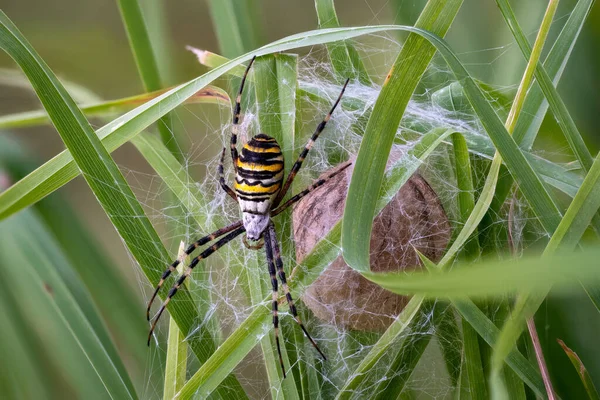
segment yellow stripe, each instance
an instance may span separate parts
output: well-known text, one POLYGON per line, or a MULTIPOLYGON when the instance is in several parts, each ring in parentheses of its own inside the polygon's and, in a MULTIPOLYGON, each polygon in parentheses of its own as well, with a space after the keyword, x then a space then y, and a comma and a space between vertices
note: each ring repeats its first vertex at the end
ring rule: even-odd
POLYGON ((249 144, 247 144, 243 147, 253 152, 260 153, 281 153, 281 149, 278 147, 262 148, 253 146, 249 144))
POLYGON ((273 194, 277 192, 281 186, 280 182, 268 187, 264 187, 260 185, 249 185, 242 183, 235 182, 234 188, 237 190, 248 193, 265 194, 273 194))
POLYGON ((264 165, 264 164, 242 162, 241 159, 238 159, 238 168, 242 168, 249 171, 259 171, 280 172, 283 168, 283 164, 264 165))

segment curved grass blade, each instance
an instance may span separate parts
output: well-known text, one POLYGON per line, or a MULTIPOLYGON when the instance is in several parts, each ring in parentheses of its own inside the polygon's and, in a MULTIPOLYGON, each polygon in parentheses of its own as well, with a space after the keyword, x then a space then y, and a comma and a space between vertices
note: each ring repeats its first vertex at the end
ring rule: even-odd
POLYGON ((369 119, 356 161, 345 205, 342 240, 343 256, 348 265, 358 271, 369 271, 369 248, 375 205, 381 185, 387 159, 402 116, 407 105, 422 75, 436 52, 436 47, 426 39, 427 35, 437 35, 444 36, 459 10, 463 0, 429 0, 415 26, 419 28, 431 30, 434 34, 428 33, 422 37, 409 28, 410 34, 386 78, 369 119))
MULTIPOLYGON (((159 96, 171 89, 165 89, 124 98, 80 105, 80 110, 88 117, 104 117, 122 113, 159 96)), ((47 113, 43 110, 37 110, 18 113, 2 116, 0 118, 0 129, 28 127, 41 125, 46 123, 50 123, 47 113)), ((223 104, 228 101, 228 97, 225 92, 216 87, 208 86, 186 100, 186 104, 208 103, 223 104)))
MULTIPOLYGON (((311 31, 293 35, 264 46, 252 53, 234 59, 193 80, 179 86, 135 109, 98 130, 97 135, 102 139, 105 146, 111 151, 129 140, 162 116, 184 102, 191 96, 214 80, 248 60, 254 55, 261 55, 340 40, 391 30, 415 32, 431 41, 451 59, 453 68, 460 79, 468 75, 449 51, 445 43, 435 36, 417 28, 391 25, 384 25, 373 27, 342 28, 311 31)), ((67 150, 54 158, 28 176, 0 195, 0 218, 4 218, 44 197, 77 176, 77 170, 67 150)), ((485 109, 479 112, 489 114, 493 110, 485 109)), ((472 85, 469 93, 474 94, 472 85)))
MULTIPOLYGON (((570 171, 561 165, 547 160, 533 153, 523 152, 535 170, 544 180, 548 184, 563 192, 571 197, 574 196, 582 181, 580 175, 570 171)), ((188 49, 195 53, 200 64, 211 68, 215 68, 229 61, 228 59, 217 54, 204 50, 195 49, 189 46, 188 49)), ((492 158, 495 150, 490 140, 484 137, 484 142, 469 140, 471 151, 478 154, 484 154, 492 158)), ((316 92, 299 88, 297 97, 306 96, 324 104, 329 104, 327 100, 322 97, 316 92)), ((342 107, 352 109, 360 99, 348 98, 342 98, 342 107)), ((243 76, 244 70, 243 66, 239 66, 229 71, 229 74, 239 77, 243 76)), ((524 106, 525 112, 532 107, 528 105, 529 95, 524 106)), ((358 108, 364 108, 364 102, 358 108)), ((517 124, 523 119, 518 118, 517 124)), ((463 101, 467 102, 465 97, 463 101)))
MULTIPOLYGON (((158 282, 161 272, 170 258, 159 237, 147 218, 141 206, 111 157, 79 109, 55 76, 4 13, 0 12, 0 46, 9 53, 26 73, 61 137, 73 155, 88 184, 145 274, 152 283, 158 282)), ((168 306, 172 316, 178 323, 180 329, 187 334, 193 327, 193 322, 197 316, 188 293, 184 291, 168 306)), ((193 336, 188 343, 200 360, 206 360, 214 350, 193 336)))
POLYGON ((586 280, 593 286, 597 285, 600 281, 594 257, 598 257, 600 252, 596 250, 589 250, 579 254, 557 255, 551 259, 545 258, 524 258, 517 261, 490 262, 478 264, 468 268, 454 269, 449 272, 428 275, 422 272, 406 273, 362 273, 366 278, 386 289, 398 294, 420 294, 430 298, 437 297, 445 298, 478 297, 498 297, 517 291, 542 292, 550 285, 556 285, 557 290, 571 288, 577 285, 580 280, 586 280), (572 265, 583 265, 573 270, 572 265))

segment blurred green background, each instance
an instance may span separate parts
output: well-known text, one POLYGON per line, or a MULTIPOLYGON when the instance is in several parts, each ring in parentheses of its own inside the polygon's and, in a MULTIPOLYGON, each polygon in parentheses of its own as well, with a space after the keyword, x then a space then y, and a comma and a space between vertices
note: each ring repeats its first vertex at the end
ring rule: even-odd
MULTIPOLYGON (((116 2, 88 0, 60 0, 51 2, 35 0, 0 0, 0 7, 9 16, 58 76, 80 85, 104 99, 114 99, 144 92, 132 55, 116 2)), ((89 240, 98 241, 106 263, 116 265, 122 275, 109 275, 125 281, 113 288, 131 290, 130 310, 139 310, 139 321, 131 322, 139 327, 139 346, 132 348, 135 338, 116 337, 117 348, 126 356, 125 361, 137 386, 142 387, 156 366, 145 347, 144 294, 132 262, 110 222, 94 198, 83 179, 78 178, 40 204, 38 210, 53 230, 58 224, 52 224, 52 218, 67 218, 75 224, 68 211, 61 209, 64 215, 53 215, 58 208, 52 202, 67 201, 74 209, 82 231, 89 231, 89 240)), ((222 47, 212 24, 209 2, 202 0, 169 1, 149 0, 142 2, 165 84, 172 85, 186 81, 206 71, 185 48, 185 44, 213 51, 230 57, 238 55, 222 47)), ((494 1, 466 0, 447 37, 452 48, 476 77, 490 84, 515 87, 522 73, 525 63, 494 1)), ((596 124, 600 107, 600 9, 596 4, 588 18, 560 83, 559 90, 593 154, 599 150, 600 138, 596 124)), ((315 29, 317 22, 313 1, 254 0, 249 2, 257 34, 245 44, 247 50, 294 33, 315 29)), ((13 142, 2 141, 0 155, 1 167, 21 172, 8 178, 14 181, 64 149, 59 137, 51 126, 11 131, 13 142)), ((584 320, 585 326, 565 332, 561 323, 583 324, 577 315, 588 315, 589 301, 583 297, 564 303, 559 299, 546 305, 547 330, 540 333, 543 342, 558 334, 578 352, 594 377, 600 378, 600 359, 586 359, 586 352, 597 345, 584 339, 592 332, 600 330, 599 322, 584 320)), ((337 0, 336 7, 342 26, 396 23, 413 25, 424 4, 425 0, 337 0)), ((0 115, 41 108, 32 91, 0 85, 0 115)), ((512 1, 524 30, 532 42, 547 2, 543 0, 512 1)), ((551 118, 547 118, 540 133, 536 148, 543 149, 545 156, 564 156, 567 147, 561 134, 551 118)), ((127 144, 113 154, 118 164, 129 170, 153 173, 133 147, 127 144)), ((576 2, 571 0, 561 0, 549 42, 555 37, 576 2)), ((559 350, 549 353, 549 363, 571 368, 559 350)), ((84 239, 71 256, 71 264, 87 256, 84 239)), ((8 56, 0 53, 0 68, 17 68, 8 56)), ((70 238, 55 230, 59 242, 70 238)), ((84 267, 74 267, 81 274, 85 274, 84 267)), ((156 393, 157 388, 149 388, 149 393, 156 393)), ((111 295, 109 287, 103 296, 111 295)), ((569 368, 565 376, 574 374, 569 368)), ((561 382, 558 377, 556 384, 560 389, 561 382)))

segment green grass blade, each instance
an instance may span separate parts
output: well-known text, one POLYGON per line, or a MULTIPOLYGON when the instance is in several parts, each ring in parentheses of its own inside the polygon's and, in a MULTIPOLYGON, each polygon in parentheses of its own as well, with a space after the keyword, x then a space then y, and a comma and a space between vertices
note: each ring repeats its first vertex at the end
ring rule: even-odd
MULTIPOLYGON (((259 58, 255 61, 253 75, 256 100, 258 108, 258 119, 260 127, 260 131, 274 137, 281 146, 285 162, 284 171, 288 174, 294 161, 295 104, 295 98, 297 79, 297 57, 292 55, 278 54, 259 58)), ((287 399, 299 399, 294 373, 290 369, 290 364, 285 345, 285 338, 280 337, 281 345, 281 351, 288 377, 284 381, 279 361, 274 336, 270 333, 261 340, 261 346, 269 380, 271 392, 274 398, 281 396, 287 399)), ((265 280, 260 278, 266 276, 268 270, 263 258, 250 255, 250 264, 247 268, 250 285, 251 299, 254 304, 260 303, 264 297, 272 288, 264 285, 265 280)), ((285 270, 289 271, 295 256, 295 251, 292 238, 290 213, 286 213, 277 219, 276 226, 285 270)), ((280 318, 281 324, 291 322, 280 318)), ((280 325, 280 334, 284 332, 280 325)))
POLYGON ((34 214, 28 211, 0 224, 0 255, 0 273, 4 298, 15 305, 15 317, 22 325, 15 328, 20 330, 18 339, 37 353, 34 363, 42 363, 41 380, 55 390, 55 396, 59 396, 60 390, 71 391, 72 397, 87 398, 101 395, 112 398, 135 399, 137 396, 121 362, 101 323, 97 324, 100 319, 89 298, 89 294, 81 288, 82 283, 76 279, 72 269, 55 240, 34 214))
MULTIPOLYGON (((123 21, 141 80, 146 91, 150 92, 162 89, 163 86, 154 52, 152 46, 142 11, 138 0, 117 0, 123 21)), ((183 159, 183 154, 172 129, 172 122, 170 114, 165 114, 158 122, 158 127, 163 143, 168 147, 170 151, 180 159, 183 159)))
MULTIPOLYGON (((472 301, 467 299, 451 301, 465 319, 490 346, 494 346, 500 333, 500 331, 472 301)), ((537 396, 542 397, 546 395, 544 383, 541 376, 538 371, 517 349, 513 349, 504 360, 507 365, 511 367, 521 380, 531 388, 537 396)))
MULTIPOLYGON (((556 120, 575 155, 580 162, 586 172, 587 172, 593 163, 593 159, 564 103, 555 88, 548 74, 544 69, 542 65, 537 65, 535 73, 536 79, 550 106, 556 120)), ((528 42, 519 25, 513 12, 508 0, 496 0, 497 3, 523 54, 526 58, 530 58, 532 52, 528 42)))
POLYGON ((362 273, 366 278, 395 293, 404 295, 413 294, 422 294, 428 297, 457 298, 464 297, 500 297, 505 294, 515 291, 542 291, 549 285, 555 285, 559 288, 567 289, 577 285, 580 280, 587 280, 593 286, 600 282, 600 277, 594 267, 593 258, 599 252, 590 250, 579 254, 557 255, 551 259, 543 258, 524 258, 517 261, 489 262, 477 264, 469 268, 456 268, 449 272, 428 275, 422 272, 384 273, 362 273), (581 267, 573 270, 572 265, 579 265, 581 263, 581 267))
MULTIPOLYGON (((133 193, 106 149, 102 144, 81 112, 55 76, 6 16, 0 12, 0 46, 10 54, 26 73, 61 137, 73 155, 87 182, 132 254, 140 265, 144 273, 153 284, 157 283, 170 257, 133 193)), ((189 293, 182 291, 169 306, 169 311, 183 332, 190 333, 197 315, 192 305, 189 293)), ((193 335, 188 343, 200 360, 206 360, 212 352, 193 335)))
POLYGON ((565 344, 562 340, 558 339, 558 342, 563 349, 565 353, 568 357, 578 373, 581 380, 585 388, 590 400, 600 400, 600 396, 597 391, 590 375, 578 355, 565 344))
MULTIPOLYGON (((463 136, 456 133, 452 135, 457 183, 459 194, 457 198, 460 217, 460 223, 466 224, 475 207, 474 191, 470 159, 466 141, 463 136)), ((470 398, 474 400, 487 398, 487 384, 483 372, 482 358, 479 348, 479 340, 476 332, 472 326, 462 317, 462 322, 464 359, 462 363, 462 367, 467 376, 470 398)), ((470 241, 468 238, 460 254, 461 258, 471 261, 477 259, 480 253, 480 248, 476 230, 474 228, 470 241)))
MULTIPOLYGON (((594 0, 579 0, 573 9, 561 32, 554 43, 545 61, 543 66, 555 86, 558 84, 589 12, 594 0)), ((548 108, 548 104, 540 87, 537 83, 530 90, 515 129, 513 136, 516 142, 524 149, 531 149, 548 108)), ((520 29, 515 25, 514 31, 522 49, 526 49, 528 45, 519 33, 520 29)), ((501 9, 507 21, 516 21, 513 13, 503 7, 501 9)))
MULTIPOLYGON (((357 51, 350 41, 341 41, 332 43, 327 45, 327 49, 331 63, 337 79, 338 83, 343 83, 347 79, 358 80, 365 85, 371 85, 371 80, 359 56, 357 51)), ((334 28, 341 27, 335 9, 334 0, 315 0, 315 6, 319 24, 319 28, 334 28)))
MULTIPOLYGON (((383 377, 379 376, 375 377, 381 382, 378 386, 371 391, 376 394, 373 399, 381 400, 397 398, 404 390, 414 370, 430 342, 433 335, 429 333, 420 333, 416 335, 410 335, 411 330, 407 328, 405 333, 409 336, 404 338, 400 346, 393 346, 390 350, 397 352, 396 356, 391 362, 388 370, 383 377)), ((432 305, 430 301, 429 304, 424 304, 419 312, 419 315, 410 328, 421 326, 432 322, 438 326, 442 316, 442 312, 439 305, 432 305), (431 321, 431 315, 433 312, 433 321, 431 321)))
MULTIPOLYGON (((106 321, 117 342, 121 342, 127 349, 128 356, 132 358, 131 364, 142 368, 146 359, 146 347, 144 343, 140 343, 139 338, 146 330, 145 324, 137 318, 142 304, 130 289, 125 277, 108 257, 106 253, 91 236, 90 232, 85 228, 73 209, 67 206, 67 200, 58 193, 39 202, 35 206, 40 216, 61 246, 74 269, 90 292, 95 302, 106 321)), ((26 152, 13 140, 7 135, 0 137, 0 169, 13 181, 24 176, 34 168, 36 158, 26 152)), ((76 299, 82 308, 87 299, 81 297, 76 299)), ((89 321, 93 326, 103 326, 99 319, 95 322, 89 321)), ((81 288, 81 284, 77 283, 70 286, 81 288)), ((96 314, 85 312, 91 318, 96 314)))
POLYGON ((456 314, 453 307, 448 307, 447 304, 436 304, 435 311, 441 315, 433 319, 436 337, 442 352, 452 387, 458 387, 460 380, 460 367, 462 358, 463 344, 462 335, 457 323, 456 314))
MULTIPOLYGON (((369 248, 375 205, 380 188, 388 156, 402 116, 413 92, 435 53, 435 47, 419 35, 411 34, 405 43, 383 85, 368 122, 355 165, 344 210, 342 243, 344 259, 349 266, 358 271, 369 271, 369 248)), ((434 34, 445 35, 462 4, 462 0, 430 0, 418 20, 416 26, 423 29, 430 29, 434 34)))
MULTIPOLYGON (((103 117, 120 114, 159 96, 167 91, 166 89, 119 99, 82 104, 80 108, 87 117, 103 117)), ((0 117, 0 129, 16 128, 37 126, 50 122, 47 113, 42 109, 37 111, 29 111, 7 115, 0 117)), ((218 88, 212 86, 208 86, 186 101, 186 104, 205 103, 225 103, 228 99, 225 93, 218 88)))
MULTIPOLYGON (((221 218, 208 219, 206 211, 208 204, 208 200, 203 192, 195 185, 193 180, 181 166, 178 161, 160 139, 151 135, 138 135, 132 141, 136 148, 171 191, 175 197, 204 232, 214 231, 219 226, 225 225, 226 221, 221 218)), ((209 305, 214 303, 210 291, 202 290, 195 290, 194 297, 197 301, 196 307, 200 320, 205 321, 200 328, 195 328, 194 335, 197 341, 202 343, 207 353, 211 354, 220 345, 216 339, 222 336, 219 324, 215 317, 208 317, 209 305)), ((232 395, 243 397, 242 388, 229 376, 225 382, 232 395)), ((241 265, 245 261, 238 255, 233 255, 231 262, 241 265)), ((202 285, 202 281, 199 277, 194 280, 198 285, 202 285)))
MULTIPOLYGON (((561 252, 569 252, 574 250, 585 230, 600 207, 600 154, 596 159, 585 179, 579 191, 573 200, 559 226, 546 247, 541 261, 552 264, 557 257, 554 253, 561 252)), ((538 292, 524 294, 518 297, 511 317, 504 326, 493 356, 493 365, 497 366, 514 345, 521 333, 526 320, 534 314, 542 303, 553 283, 548 281, 547 286, 540 287, 538 292)), ((596 287, 590 277, 586 278, 581 277, 580 281, 591 287, 596 287)), ((570 267, 574 265, 579 265, 572 274, 580 273, 587 265, 575 264, 564 264, 570 267)), ((540 270, 541 275, 547 273, 540 270)))
MULTIPOLYGON (((5 218, 28 206, 32 205, 79 175, 80 173, 69 151, 65 150, 0 194, 0 218, 5 218)), ((145 120, 142 127, 127 128, 122 125, 126 122, 131 120, 131 116, 127 114, 100 128, 97 133, 103 144, 110 153, 136 136, 141 130, 151 124, 153 120, 145 120)), ((222 90, 215 88, 206 88, 209 90, 197 92, 197 101, 202 102, 229 104, 228 95, 222 90)), ((139 123, 140 119, 134 122, 139 123)), ((159 117, 155 115, 155 119, 159 117)))
MULTIPOLYGON (((529 152, 524 152, 525 156, 534 169, 542 178, 545 182, 573 198, 583 179, 577 174, 570 171, 559 164, 547 160, 529 152)), ((197 55, 200 63, 210 68, 215 68, 229 61, 228 59, 217 54, 208 51, 192 49, 197 55)), ((488 139, 484 139, 484 143, 474 140, 471 141, 471 151, 477 153, 485 154, 492 158, 494 154, 494 149, 492 144, 488 139)), ((299 88, 297 97, 305 96, 328 105, 328 101, 315 92, 309 91, 299 88)), ((353 104, 360 99, 354 99, 342 98, 342 107, 349 107, 360 106, 353 104)), ((240 66, 232 69, 229 73, 240 78, 244 72, 244 68, 240 66)), ((525 113, 529 109, 526 101, 524 108, 525 113)), ((520 117, 517 123, 523 119, 520 117)), ((360 108, 365 106, 361 103, 360 108)), ((464 102, 468 102, 465 97, 464 102)))
POLYGON ((236 57, 260 46, 261 36, 260 28, 261 24, 258 18, 260 5, 253 1, 245 0, 238 1, 234 0, 211 0, 208 2, 211 16, 221 51, 228 57, 236 57))
MULTIPOLYGON (((171 400, 175 395, 183 386, 185 382, 187 369, 187 355, 188 357, 187 345, 185 342, 185 336, 178 327, 176 322, 173 318, 169 318, 169 326, 167 346, 167 352, 165 366, 165 373, 163 395, 164 400, 171 400)), ((189 265, 189 257, 185 257, 183 262, 176 268, 179 275, 184 274, 184 265, 189 265)), ((179 245, 178 257, 184 256, 185 246, 183 241, 179 245)), ((189 290, 189 280, 184 283, 189 290)))
POLYGON ((414 328, 419 320, 417 316, 421 315, 421 306, 425 300, 423 296, 416 295, 412 297, 401 313, 364 358, 363 358, 351 377, 340 390, 336 398, 338 400, 350 398, 358 387, 367 377, 367 373, 387 351, 390 351, 390 346, 397 344, 397 339, 401 334, 414 328))

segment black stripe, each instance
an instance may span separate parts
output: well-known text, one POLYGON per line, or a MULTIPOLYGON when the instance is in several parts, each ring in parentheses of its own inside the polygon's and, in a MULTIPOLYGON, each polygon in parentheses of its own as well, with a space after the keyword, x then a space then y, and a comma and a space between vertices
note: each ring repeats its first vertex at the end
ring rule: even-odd
POLYGON ((268 141, 270 142, 255 140, 253 137, 247 144, 253 146, 264 149, 280 148, 279 144, 275 141, 268 141))
MULTIPOLYGON (((252 202, 260 202, 270 200, 271 196, 272 195, 268 195, 263 198, 254 197, 250 197, 244 196, 238 193, 238 199, 239 199, 252 202)), ((258 215, 262 215, 264 214, 256 213, 258 215)))
POLYGON ((236 176, 238 176, 243 179, 257 179, 261 180, 266 179, 271 179, 273 178, 282 171, 259 171, 247 170, 242 168, 238 168, 238 172, 236 176))
POLYGON ((255 152, 244 147, 241 153, 241 157, 243 161, 256 163, 260 164, 264 161, 270 160, 281 156, 282 152, 274 153, 269 153, 255 152))
MULTIPOLYGON (((240 157, 240 161, 243 162, 252 164, 256 164, 265 166, 280 165, 282 170, 283 168, 284 161, 274 160, 261 160, 257 161, 245 159, 243 155, 240 157)), ((239 164, 238 168, 239 167, 243 168, 243 166, 239 164)), ((280 173, 280 170, 276 171, 280 173)))
POLYGON ((281 179, 274 182, 270 184, 266 184, 263 180, 259 180, 252 182, 248 180, 244 179, 240 179, 236 176, 236 181, 239 185, 243 183, 249 186, 257 186, 259 185, 265 188, 269 188, 275 185, 280 184, 282 180, 281 179))

